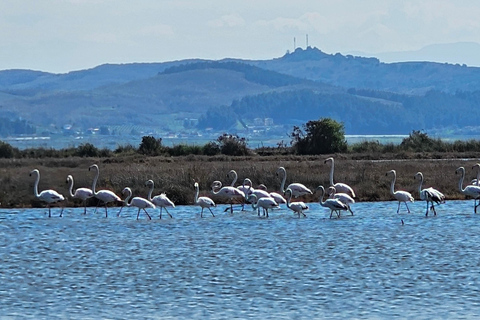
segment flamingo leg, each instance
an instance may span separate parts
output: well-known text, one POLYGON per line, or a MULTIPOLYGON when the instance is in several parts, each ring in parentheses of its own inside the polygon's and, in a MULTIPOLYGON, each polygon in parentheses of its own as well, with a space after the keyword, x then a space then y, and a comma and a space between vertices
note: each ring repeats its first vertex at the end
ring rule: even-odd
POLYGON ((61 211, 59 217, 63 217, 64 206, 63 208, 62 206, 61 211))
POLYGON ((433 201, 432 204, 431 208, 433 211, 435 216, 436 216, 436 212, 433 201))
POLYGON ((429 201, 428 200, 426 201, 427 205, 426 212, 425 216, 427 217, 428 216, 429 208, 429 201))
POLYGON ((407 202, 405 202, 405 204, 407 208, 408 213, 411 213, 408 206, 407 202))
POLYGON ((105 213, 106 213, 105 217, 108 218, 108 214, 107 203, 105 203, 105 213))
POLYGON ((139 217, 140 209, 139 207, 137 214, 137 218, 136 218, 138 221, 139 217))
POLYGON ((162 215, 162 211, 163 207, 160 207, 160 214, 159 219, 161 219, 162 215))
POLYGON ((401 202, 400 201, 398 202, 397 213, 399 213, 399 210, 401 202))
POLYGON ((173 217, 168 211, 166 207, 165 209, 166 211, 170 217, 170 218, 174 218, 173 217))
POLYGON ((50 205, 47 205, 49 212, 49 218, 51 218, 51 210, 50 205))
POLYGON ((212 208, 208 208, 210 211, 213 217, 215 217, 215 215, 214 215, 212 210, 210 209, 212 208))
POLYGON ((123 208, 123 205, 117 214, 117 217, 119 217, 121 212, 122 212, 123 208))
POLYGON ((84 213, 86 216, 86 200, 84 200, 84 213))
POLYGON ((202 206, 201 214, 201 218, 203 218, 203 212, 204 208, 202 206))
POLYGON ((151 219, 151 217, 148 213, 144 207, 143 210, 144 210, 146 214, 149 219, 150 221, 151 219))
POLYGON ((350 210, 352 217, 354 215, 353 211, 351 209, 349 205, 348 207, 349 212, 350 210))

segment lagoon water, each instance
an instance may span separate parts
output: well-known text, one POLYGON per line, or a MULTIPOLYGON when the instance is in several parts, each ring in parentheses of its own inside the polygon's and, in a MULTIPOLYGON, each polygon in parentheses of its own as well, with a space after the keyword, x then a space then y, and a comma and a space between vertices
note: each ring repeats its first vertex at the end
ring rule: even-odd
POLYGON ((116 208, 112 208, 108 218, 101 212, 94 214, 92 208, 84 216, 82 208, 66 209, 62 218, 58 217, 58 208, 52 209, 52 219, 45 215, 43 209, 9 210, 0 208, 0 319, 167 319, 172 318, 220 319, 243 318, 266 319, 373 319, 428 319, 439 318, 472 319, 480 317, 480 214, 473 214, 473 201, 451 201, 437 207, 438 216, 425 218, 425 202, 410 204, 413 214, 396 213, 397 202, 356 203, 353 208, 356 215, 329 219, 329 211, 313 202, 306 218, 299 218, 286 209, 274 210, 268 219, 260 218, 253 211, 223 213, 224 206, 215 207, 216 218, 207 211, 201 219, 198 206, 179 206, 171 211, 175 219, 171 219, 165 214, 160 221, 156 212, 152 221, 147 221, 143 214, 137 222, 135 208, 124 208, 121 217, 115 217, 116 208))

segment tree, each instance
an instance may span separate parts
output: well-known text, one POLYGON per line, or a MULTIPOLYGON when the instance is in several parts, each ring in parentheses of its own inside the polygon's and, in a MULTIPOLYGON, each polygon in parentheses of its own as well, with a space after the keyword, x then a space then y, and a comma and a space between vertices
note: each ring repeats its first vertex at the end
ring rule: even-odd
POLYGON ((344 124, 329 118, 322 118, 318 120, 310 121, 303 125, 303 129, 297 126, 294 126, 293 131, 290 136, 292 139, 291 143, 295 151, 299 154, 324 154, 340 152, 345 152, 347 149, 347 145, 344 132, 344 124))
POLYGON ((216 143, 219 148, 221 153, 225 155, 238 156, 249 155, 250 151, 247 146, 247 140, 243 137, 241 138, 237 135, 228 134, 224 134, 216 139, 216 143))
POLYGON ((161 153, 161 146, 162 139, 160 138, 156 139, 155 137, 151 136, 142 136, 142 141, 139 147, 138 151, 140 154, 149 155, 157 155, 161 153))

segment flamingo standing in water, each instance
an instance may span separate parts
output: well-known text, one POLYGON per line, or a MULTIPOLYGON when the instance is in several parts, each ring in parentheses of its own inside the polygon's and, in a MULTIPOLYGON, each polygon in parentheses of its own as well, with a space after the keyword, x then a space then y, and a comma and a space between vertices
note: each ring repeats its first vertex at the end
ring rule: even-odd
POLYGON ((257 210, 258 214, 259 215, 260 215, 259 208, 263 208, 264 212, 264 216, 266 211, 266 217, 268 218, 269 217, 268 213, 268 209, 279 208, 279 206, 275 200, 273 198, 269 197, 263 197, 259 199, 258 200, 255 194, 251 194, 248 198, 249 202, 251 202, 252 206, 252 208, 257 210))
POLYGON ((433 210, 434 214, 435 215, 436 215, 436 211, 434 205, 434 203, 440 204, 441 203, 445 203, 445 196, 439 191, 431 187, 423 189, 422 188, 422 187, 424 180, 423 174, 421 172, 417 172, 414 177, 414 179, 419 179, 420 181, 418 189, 419 191, 420 199, 426 201, 427 205, 426 212, 425 216, 428 216, 429 208, 429 202, 431 202, 431 205, 430 210, 433 210))
MULTIPOLYGON (((35 197, 42 201, 47 203, 47 207, 49 211, 49 217, 51 217, 51 210, 50 205, 53 203, 60 202, 58 201, 63 201, 66 199, 61 194, 56 191, 51 189, 43 190, 42 192, 38 193, 38 186, 40 178, 40 173, 38 169, 35 169, 30 172, 30 176, 34 175, 37 177, 36 178, 34 186, 34 193, 35 197)), ((63 207, 60 214, 60 218, 62 216, 63 212, 63 207)))
POLYGON ((465 171, 464 167, 458 167, 455 172, 456 174, 460 173, 461 175, 459 182, 459 189, 461 193, 467 196, 471 197, 475 199, 474 206, 474 212, 477 213, 477 208, 480 204, 480 202, 477 206, 476 201, 476 199, 480 197, 480 186, 472 185, 467 185, 464 189, 463 187, 463 183, 465 175, 465 171))
POLYGON ((222 183, 219 181, 214 181, 212 184, 212 190, 211 190, 213 194, 221 197, 229 199, 230 205, 230 212, 233 213, 233 199, 244 199, 245 197, 245 193, 241 191, 237 188, 230 186, 223 186, 222 188, 222 183))
POLYGON ((351 213, 351 215, 354 215, 353 211, 351 209, 350 205, 355 203, 355 200, 349 195, 345 193, 338 193, 337 194, 336 189, 334 186, 330 186, 328 189, 329 198, 332 199, 337 199, 341 201, 343 203, 347 205, 348 209, 351 213))
POLYGON ((303 212, 304 210, 308 210, 310 208, 303 202, 291 202, 292 194, 292 190, 289 188, 287 188, 286 193, 287 198, 286 201, 287 201, 286 204, 288 208, 297 213, 299 218, 301 213, 305 218, 306 216, 303 212))
MULTIPOLYGON (((126 193, 126 197, 124 201, 126 206, 128 207, 132 207, 133 206, 138 208, 137 217, 137 221, 139 217, 140 210, 143 209, 147 216, 150 221, 151 217, 146 210, 146 208, 150 208, 154 209, 156 208, 154 204, 148 200, 144 198, 140 197, 134 197, 130 200, 132 196, 132 192, 130 188, 129 187, 125 187, 122 192, 124 196, 126 193)), ((117 215, 118 216, 120 215, 120 211, 117 215)))
POLYGON ((329 163, 330 165, 330 173, 329 177, 330 181, 330 185, 335 187, 337 193, 345 193, 349 195, 353 198, 356 196, 354 190, 348 185, 344 183, 334 183, 333 179, 334 171, 334 158, 330 157, 326 159, 325 159, 324 163, 326 164, 329 163))
POLYGON ((404 202, 407 208, 408 213, 410 213, 410 211, 407 202, 414 202, 414 199, 410 193, 406 191, 396 191, 395 192, 394 187, 396 180, 396 172, 395 170, 391 170, 386 173, 386 177, 390 174, 392 175, 392 179, 390 188, 390 192, 393 197, 398 201, 398 205, 397 212, 398 214, 401 202, 404 202))
MULTIPOLYGON (((108 217, 107 206, 108 203, 113 202, 122 202, 122 199, 118 196, 112 191, 108 190, 100 190, 96 193, 96 186, 99 175, 99 170, 98 166, 95 164, 89 167, 89 171, 92 169, 96 170, 96 175, 93 181, 92 187, 92 191, 95 197, 99 200, 99 205, 101 201, 105 204, 105 209, 106 217, 108 217)), ((121 208, 118 214, 120 213, 122 209, 121 208)))
POLYGON ((169 216, 172 218, 174 217, 168 212, 167 207, 171 207, 175 208, 175 204, 167 197, 165 193, 163 193, 152 198, 152 194, 154 189, 154 181, 152 180, 148 180, 145 184, 145 185, 150 187, 150 188, 147 199, 152 202, 155 206, 160 207, 160 214, 159 218, 161 219, 162 215, 162 209, 164 208, 169 216))
POLYGON ((84 214, 86 214, 86 200, 94 196, 93 192, 91 189, 87 188, 77 188, 74 193, 73 190, 74 180, 72 175, 68 175, 67 178, 67 183, 69 183, 69 192, 71 197, 74 198, 82 200, 82 201, 84 208, 84 214))
POLYGON ((216 205, 214 201, 208 197, 203 196, 199 198, 199 186, 197 182, 194 182, 194 187, 196 191, 194 200, 194 204, 201 207, 202 208, 201 213, 201 217, 203 217, 203 212, 204 208, 208 208, 210 211, 213 217, 215 217, 211 209, 211 207, 216 207, 216 205))
MULTIPOLYGON (((279 204, 285 203, 286 205, 286 199, 280 194, 276 192, 269 192, 270 197, 271 197, 279 204)), ((263 184, 260 184, 257 188, 257 189, 262 190, 268 192, 268 191, 267 187, 263 184)))
POLYGON ((320 190, 321 193, 320 197, 319 202, 321 206, 328 208, 331 210, 330 214, 330 218, 332 217, 333 213, 334 211, 339 219, 340 216, 340 211, 344 211, 348 210, 348 205, 347 205, 338 199, 334 198, 329 198, 324 201, 323 200, 324 194, 325 196, 325 191, 324 187, 321 185, 316 188, 316 190, 320 190))
MULTIPOLYGON (((291 194, 296 198, 307 194, 313 194, 311 190, 304 185, 300 183, 293 183, 291 184, 286 188, 291 190, 291 194)), ((284 194, 286 194, 286 190, 284 189, 287 175, 284 167, 279 167, 277 170, 277 175, 281 174, 282 175, 281 190, 284 194)))

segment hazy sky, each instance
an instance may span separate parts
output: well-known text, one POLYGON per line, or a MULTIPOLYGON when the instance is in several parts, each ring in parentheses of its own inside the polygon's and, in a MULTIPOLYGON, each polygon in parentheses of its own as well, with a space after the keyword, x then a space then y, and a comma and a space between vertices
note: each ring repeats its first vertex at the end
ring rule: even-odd
POLYGON ((329 53, 367 52, 372 53, 417 50, 429 44, 460 42, 480 42, 480 0, 447 1, 443 0, 357 0, 254 0, 35 0, 0 0, 0 70, 16 68, 37 70, 60 73, 93 67, 105 63, 160 62, 192 58, 220 59, 224 58, 267 59, 279 57, 292 50, 295 36, 297 46, 304 47, 308 33, 309 44, 329 53))

